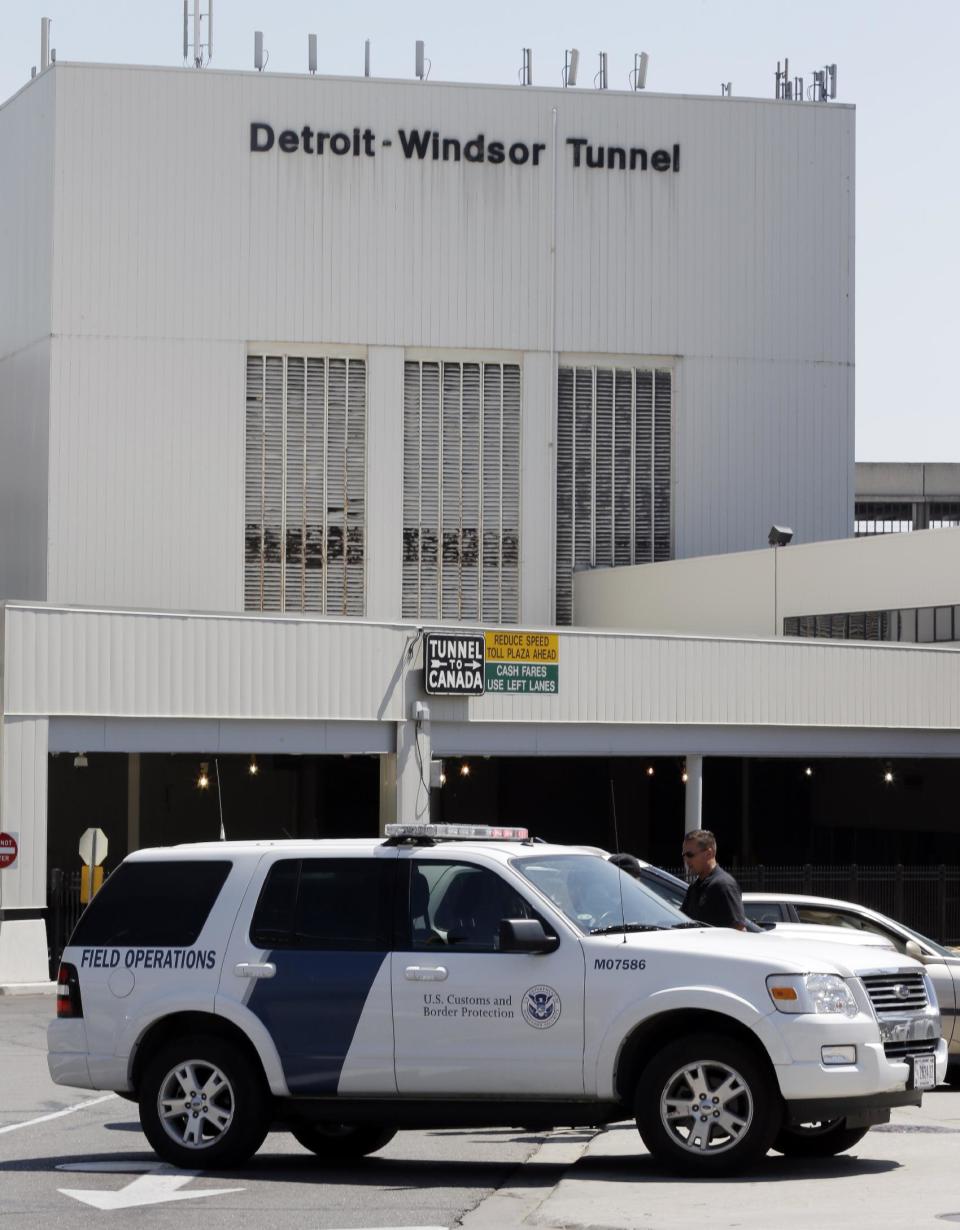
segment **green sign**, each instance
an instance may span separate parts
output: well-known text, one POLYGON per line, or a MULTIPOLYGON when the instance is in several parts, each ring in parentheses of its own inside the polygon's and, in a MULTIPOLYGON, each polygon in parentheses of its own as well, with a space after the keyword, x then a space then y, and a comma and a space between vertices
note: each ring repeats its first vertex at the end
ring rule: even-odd
POLYGON ((536 694, 556 694, 559 690, 559 663, 495 661, 488 660, 485 665, 485 693, 536 694))

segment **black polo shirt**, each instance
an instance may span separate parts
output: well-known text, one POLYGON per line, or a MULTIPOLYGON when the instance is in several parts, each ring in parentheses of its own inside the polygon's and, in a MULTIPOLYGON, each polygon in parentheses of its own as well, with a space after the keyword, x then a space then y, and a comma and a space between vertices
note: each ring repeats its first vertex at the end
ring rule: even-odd
POLYGON ((696 921, 716 926, 735 928, 744 926, 745 921, 740 890, 734 878, 718 865, 705 877, 693 881, 689 886, 681 908, 684 913, 696 921))

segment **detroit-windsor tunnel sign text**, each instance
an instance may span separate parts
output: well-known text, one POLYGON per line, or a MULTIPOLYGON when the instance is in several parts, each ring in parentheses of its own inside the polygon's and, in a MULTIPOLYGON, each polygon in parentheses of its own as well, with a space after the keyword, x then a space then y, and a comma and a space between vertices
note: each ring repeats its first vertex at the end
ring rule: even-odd
MULTIPOLYGON (((252 122, 250 126, 250 152, 257 154, 299 154, 335 160, 346 157, 361 159, 392 156, 415 162, 486 164, 537 168, 549 161, 549 147, 546 143, 521 139, 511 140, 479 133, 466 138, 449 136, 433 129, 401 128, 381 138, 369 127, 356 127, 343 131, 329 131, 307 125, 278 129, 266 122, 252 122)), ((680 144, 650 149, 649 144, 607 145, 582 136, 564 138, 563 147, 571 168, 631 172, 680 172, 680 144)))

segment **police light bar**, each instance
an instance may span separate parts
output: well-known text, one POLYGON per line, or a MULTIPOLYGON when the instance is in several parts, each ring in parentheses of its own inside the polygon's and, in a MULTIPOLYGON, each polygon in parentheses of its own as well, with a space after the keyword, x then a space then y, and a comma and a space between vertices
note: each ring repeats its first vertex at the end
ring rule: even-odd
POLYGON ((419 825, 394 823, 385 826, 385 835, 389 838, 427 838, 435 840, 454 839, 524 841, 529 840, 529 832, 526 828, 514 827, 447 824, 423 824, 419 825))

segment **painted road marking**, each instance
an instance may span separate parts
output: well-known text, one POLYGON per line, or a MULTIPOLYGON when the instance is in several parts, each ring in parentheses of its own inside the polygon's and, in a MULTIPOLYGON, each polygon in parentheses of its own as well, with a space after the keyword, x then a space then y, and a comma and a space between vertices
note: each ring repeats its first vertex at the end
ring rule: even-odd
POLYGON ((116 1097, 113 1092, 102 1097, 76 1104, 65 1109, 29 1120, 0 1127, 0 1134, 9 1132, 62 1117, 83 1109, 94 1106, 116 1097))
POLYGON ((102 1210, 107 1211, 236 1193, 246 1189, 240 1187, 200 1190, 187 1192, 179 1190, 204 1172, 177 1169, 162 1163, 113 1162, 60 1164, 58 1170, 89 1173, 125 1173, 146 1172, 119 1190, 73 1189, 57 1189, 64 1195, 102 1210))

